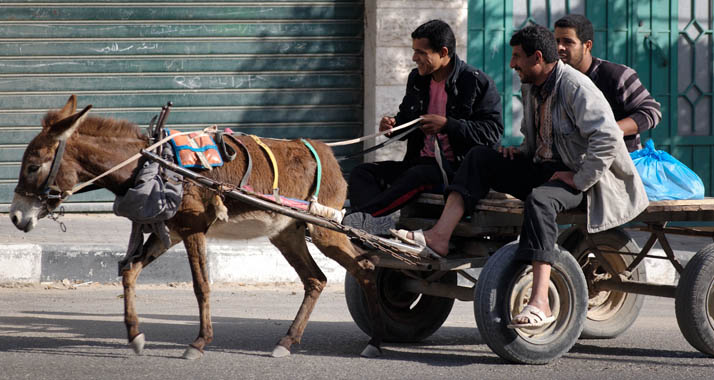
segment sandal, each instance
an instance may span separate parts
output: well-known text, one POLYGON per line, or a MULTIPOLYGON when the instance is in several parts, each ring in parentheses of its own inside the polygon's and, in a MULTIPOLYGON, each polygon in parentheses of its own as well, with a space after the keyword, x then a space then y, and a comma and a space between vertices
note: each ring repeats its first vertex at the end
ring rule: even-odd
POLYGON ((422 249, 418 253, 420 257, 424 258, 437 259, 441 260, 445 257, 436 252, 427 245, 424 235, 422 230, 420 229, 414 231, 409 231, 402 229, 398 230, 390 229, 390 234, 405 243, 419 247, 422 249), (413 236, 413 239, 408 238, 408 233, 412 232, 413 236))
POLYGON ((543 311, 536 307, 531 305, 526 305, 520 313, 513 317, 507 327, 511 329, 525 328, 527 329, 543 327, 555 321, 555 317, 553 315, 546 317, 543 311), (529 322, 523 323, 517 323, 516 320, 526 319, 529 322))

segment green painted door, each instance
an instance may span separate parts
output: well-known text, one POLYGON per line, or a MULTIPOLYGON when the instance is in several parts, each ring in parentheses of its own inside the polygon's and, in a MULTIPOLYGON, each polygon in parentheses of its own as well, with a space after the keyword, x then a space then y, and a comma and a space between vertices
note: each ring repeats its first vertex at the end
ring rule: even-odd
MULTIPOLYGON (((213 124, 267 137, 291 138, 306 137, 327 140, 341 140, 361 135, 363 112, 362 66, 364 1, 322 0, 306 3, 283 0, 252 1, 241 0, 201 2, 181 0, 156 4, 131 0, 110 0, 101 2, 84 0, 38 2, 34 0, 0 0, 0 211, 6 211, 16 183, 22 154, 28 141, 38 133, 42 115, 49 109, 61 107, 71 93, 77 94, 80 106, 94 104, 93 113, 132 121, 144 127, 168 100, 174 104, 167 126, 182 130, 198 130, 213 124)), ((75 210, 107 210, 114 196, 104 190, 74 196, 68 208, 75 210)), ((336 150, 336 154, 347 153, 358 146, 336 150)))
POLYGON ((634 68, 655 99, 662 104, 663 119, 655 129, 643 135, 643 140, 653 138, 658 149, 668 151, 698 173, 707 187, 707 195, 711 195, 714 188, 714 144, 712 114, 714 81, 711 62, 714 58, 712 39, 712 0, 605 0, 601 1, 569 0, 561 1, 539 0, 469 0, 468 60, 494 77, 503 97, 507 145, 519 143, 520 109, 519 81, 508 66, 510 51, 508 41, 512 32, 529 23, 539 23, 552 29, 555 21, 565 13, 584 13, 593 23, 595 28, 594 55, 615 62, 622 63, 634 68))
POLYGON ((714 103, 712 92, 714 78, 713 74, 714 48, 712 37, 714 30, 712 11, 714 7, 711 0, 679 0, 670 38, 672 45, 670 51, 673 73, 671 81, 672 100, 670 109, 671 129, 661 136, 659 129, 653 132, 654 141, 662 140, 675 156, 692 168, 702 179, 707 189, 707 196, 714 196, 714 136, 712 114, 714 103))

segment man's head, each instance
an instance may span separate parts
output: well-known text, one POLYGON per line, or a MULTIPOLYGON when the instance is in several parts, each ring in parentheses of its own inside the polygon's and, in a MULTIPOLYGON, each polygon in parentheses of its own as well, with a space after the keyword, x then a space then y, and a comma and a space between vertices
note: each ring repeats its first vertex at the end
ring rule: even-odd
POLYGON ((591 52, 593 43, 594 33, 592 24, 585 16, 577 14, 570 14, 563 17, 555 22, 555 37, 558 44, 558 52, 561 59, 566 63, 584 73, 589 69, 592 61, 592 57, 591 52))
POLYGON ((456 43, 454 33, 448 24, 440 20, 431 20, 418 27, 411 35, 413 42, 412 46, 414 51, 412 59, 416 64, 420 75, 425 76, 444 68, 449 64, 454 53, 456 43))
POLYGON ((554 36, 547 28, 539 25, 532 25, 524 28, 515 33, 510 40, 510 45, 512 48, 512 55, 510 65, 518 74, 522 83, 532 83, 538 85, 542 84, 547 78, 550 72, 558 59, 557 46, 554 36))

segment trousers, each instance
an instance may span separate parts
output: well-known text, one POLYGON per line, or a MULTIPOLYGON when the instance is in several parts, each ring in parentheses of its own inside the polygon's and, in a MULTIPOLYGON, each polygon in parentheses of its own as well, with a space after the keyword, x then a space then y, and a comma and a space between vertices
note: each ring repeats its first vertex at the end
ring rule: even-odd
POLYGON ((491 148, 485 147, 474 147, 469 152, 455 174, 452 182, 445 190, 447 194, 454 190, 463 196, 466 216, 473 212, 476 203, 492 189, 496 191, 509 194, 524 201, 524 212, 517 257, 522 260, 546 262, 552 264, 559 254, 555 249, 558 232, 556 217, 559 212, 576 208, 584 203, 584 193, 559 180, 549 180, 556 171, 570 171, 568 167, 560 161, 534 162, 532 158, 524 155, 518 155, 512 159, 491 148))
POLYGON ((361 164, 354 168, 350 174, 348 185, 348 196, 352 211, 368 213, 375 217, 387 215, 396 211, 418 196, 421 192, 443 192, 443 177, 436 160, 432 158, 422 158, 415 162, 396 161, 385 161, 361 164))

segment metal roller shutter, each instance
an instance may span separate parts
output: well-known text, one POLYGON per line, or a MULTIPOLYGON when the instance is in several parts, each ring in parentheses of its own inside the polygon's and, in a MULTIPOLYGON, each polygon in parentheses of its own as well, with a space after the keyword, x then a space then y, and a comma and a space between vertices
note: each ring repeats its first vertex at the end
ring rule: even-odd
MULTIPOLYGON (((361 135, 363 94, 362 81, 363 21, 364 5, 362 1, 330 0, 302 2, 280 0, 266 1, 243 0, 202 2, 189 1, 155 2, 125 0, 40 2, 32 0, 0 1, 0 211, 7 211, 17 179, 20 161, 26 145, 39 131, 41 118, 48 109, 60 108, 71 93, 77 94, 80 106, 94 104, 93 114, 129 120, 144 127, 167 101, 175 103, 167 126, 182 130, 200 129, 212 124, 266 137, 292 138, 303 137, 327 140, 341 140, 361 135)), ((107 210, 114 196, 105 190, 72 196, 68 210, 83 211, 107 210)), ((335 152, 342 155, 359 147, 349 147, 335 152)))

